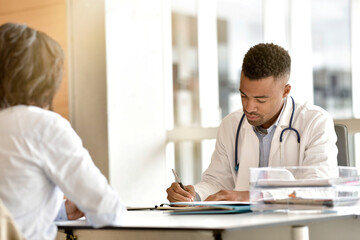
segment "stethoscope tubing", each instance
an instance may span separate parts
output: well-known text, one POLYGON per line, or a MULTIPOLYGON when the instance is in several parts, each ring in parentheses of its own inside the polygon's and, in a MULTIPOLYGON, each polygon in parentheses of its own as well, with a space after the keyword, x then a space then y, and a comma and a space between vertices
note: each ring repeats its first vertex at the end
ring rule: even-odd
MULTIPOLYGON (((298 131, 294 128, 292 127, 292 123, 294 115, 295 109, 295 103, 293 97, 290 96, 292 100, 292 112, 289 123, 289 127, 282 130, 280 136, 280 143, 282 143, 282 137, 284 132, 288 130, 290 131, 294 131, 296 134, 298 143, 300 143, 300 135, 298 131)), ((235 143, 235 171, 237 172, 239 168, 238 155, 238 147, 239 135, 241 127, 242 124, 245 117, 245 112, 242 116, 237 129, 235 143)))

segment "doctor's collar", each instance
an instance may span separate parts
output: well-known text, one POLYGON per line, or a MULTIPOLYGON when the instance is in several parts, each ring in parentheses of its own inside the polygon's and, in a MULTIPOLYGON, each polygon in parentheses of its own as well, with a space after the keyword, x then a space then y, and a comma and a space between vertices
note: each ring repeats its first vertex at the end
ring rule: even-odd
POLYGON ((282 107, 282 109, 278 117, 274 123, 268 128, 266 129, 260 126, 252 126, 253 130, 258 133, 264 136, 268 134, 268 132, 270 132, 273 127, 277 127, 283 114, 285 108, 287 103, 287 97, 284 98, 284 103, 282 107))

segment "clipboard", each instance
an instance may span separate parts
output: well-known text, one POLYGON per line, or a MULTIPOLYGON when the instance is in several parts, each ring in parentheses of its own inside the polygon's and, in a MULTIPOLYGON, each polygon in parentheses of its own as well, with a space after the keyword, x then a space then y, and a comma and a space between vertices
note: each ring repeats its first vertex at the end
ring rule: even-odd
POLYGON ((246 213, 251 212, 251 209, 250 204, 237 204, 234 202, 227 204, 224 201, 222 205, 221 202, 212 203, 210 202, 174 202, 169 204, 169 205, 174 207, 174 209, 167 211, 172 215, 179 215, 202 214, 227 214, 242 213, 246 213), (182 207, 175 207, 177 206, 181 205, 180 206, 182 207))
POLYGON ((165 203, 158 205, 153 206, 155 207, 127 207, 127 211, 146 210, 159 210, 174 215, 197 214, 221 214, 238 213, 242 213, 251 212, 250 206, 250 202, 244 202, 222 201, 209 202, 201 201, 197 201, 193 202, 179 202, 165 203))
POLYGON ((132 207, 128 206, 127 209, 129 211, 147 210, 159 210, 163 211, 172 210, 176 210, 189 209, 192 207, 188 206, 172 206, 168 203, 162 203, 164 204, 156 205, 153 207, 132 207))

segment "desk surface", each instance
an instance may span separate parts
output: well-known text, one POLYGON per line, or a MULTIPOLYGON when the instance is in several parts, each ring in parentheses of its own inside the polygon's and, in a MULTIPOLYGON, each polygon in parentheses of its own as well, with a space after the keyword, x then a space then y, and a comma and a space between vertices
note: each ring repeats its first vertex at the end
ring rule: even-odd
MULTIPOLYGON (((300 225, 315 221, 321 221, 344 218, 357 218, 360 212, 358 209, 348 208, 335 213, 253 213, 231 214, 188 215, 171 215, 165 212, 159 211, 129 211, 125 217, 123 225, 119 227, 108 227, 106 228, 129 229, 165 229, 169 230, 173 229, 182 230, 216 230, 220 231, 229 230, 248 229, 253 228, 286 225, 300 225)), ((77 220, 79 221, 57 222, 59 229, 87 229, 91 228, 85 220, 77 220)))

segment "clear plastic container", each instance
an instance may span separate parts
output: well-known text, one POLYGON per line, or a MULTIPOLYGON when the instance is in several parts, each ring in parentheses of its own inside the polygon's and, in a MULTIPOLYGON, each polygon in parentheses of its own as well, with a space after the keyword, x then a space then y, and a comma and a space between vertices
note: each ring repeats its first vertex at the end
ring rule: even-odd
POLYGON ((333 209, 340 206, 349 206, 358 204, 360 199, 360 177, 357 169, 352 167, 337 167, 315 166, 309 167, 292 167, 270 168, 250 168, 250 199, 253 211, 276 210, 321 210, 321 211, 333 209))

